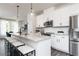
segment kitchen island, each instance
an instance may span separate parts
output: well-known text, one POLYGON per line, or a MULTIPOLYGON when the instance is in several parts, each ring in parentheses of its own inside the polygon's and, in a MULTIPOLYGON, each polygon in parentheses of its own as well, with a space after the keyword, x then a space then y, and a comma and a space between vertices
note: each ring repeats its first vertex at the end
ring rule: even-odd
MULTIPOLYGON (((22 35, 16 34, 12 34, 12 37, 18 39, 16 40, 20 40, 20 41, 25 43, 25 44, 34 48, 36 52, 36 56, 51 56, 51 40, 49 36, 35 35, 31 34, 33 35, 22 35)), ((27 48, 26 47, 26 49, 27 49, 27 48)))

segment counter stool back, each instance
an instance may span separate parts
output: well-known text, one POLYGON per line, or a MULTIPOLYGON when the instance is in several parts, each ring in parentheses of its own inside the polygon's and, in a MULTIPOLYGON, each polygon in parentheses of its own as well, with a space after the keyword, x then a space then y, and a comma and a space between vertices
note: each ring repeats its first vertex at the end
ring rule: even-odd
POLYGON ((35 56, 35 49, 27 45, 23 46, 21 46, 17 48, 21 53, 22 54, 25 56, 35 56))

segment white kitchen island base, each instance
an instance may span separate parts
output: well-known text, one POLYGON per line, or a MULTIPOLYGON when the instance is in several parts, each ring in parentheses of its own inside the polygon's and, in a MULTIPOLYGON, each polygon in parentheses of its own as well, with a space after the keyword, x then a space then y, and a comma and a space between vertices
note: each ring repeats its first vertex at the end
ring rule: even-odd
POLYGON ((42 41, 38 43, 37 44, 36 51, 36 55, 39 56, 51 56, 51 47, 50 42, 51 44, 50 40, 44 40, 46 41, 42 41))
POLYGON ((44 36, 42 36, 38 37, 40 36, 36 36, 32 35, 34 36, 30 35, 26 36, 22 35, 18 35, 14 34, 16 35, 12 35, 12 37, 15 37, 19 40, 23 42, 29 46, 33 47, 34 48, 36 52, 35 55, 38 56, 51 56, 51 41, 50 37, 44 36))

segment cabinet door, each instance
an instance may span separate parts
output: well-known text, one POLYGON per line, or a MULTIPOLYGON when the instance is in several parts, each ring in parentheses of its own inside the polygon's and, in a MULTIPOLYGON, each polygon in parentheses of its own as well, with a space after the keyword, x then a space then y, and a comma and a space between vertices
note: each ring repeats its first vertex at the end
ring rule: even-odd
POLYGON ((62 26, 69 26, 69 17, 63 17, 62 22, 62 26))
POLYGON ((56 19, 53 21, 53 26, 60 26, 60 21, 56 19))
POLYGON ((56 37, 52 37, 52 48, 54 48, 61 51, 68 53, 69 53, 69 37, 67 36, 54 36, 56 37))
POLYGON ((70 37, 66 36, 63 36, 65 37, 61 37, 60 46, 62 47, 60 49, 61 51, 69 53, 69 39, 68 38, 70 37))
POLYGON ((55 36, 52 36, 51 40, 52 48, 55 48, 56 43, 55 36))
POLYGON ((54 26, 69 26, 69 20, 54 20, 54 26))
POLYGON ((58 36, 54 36, 54 38, 52 40, 52 47, 56 49, 59 49, 59 41, 58 36))
POLYGON ((64 15, 60 17, 60 26, 69 26, 69 16, 66 16, 64 15))
POLYGON ((60 45, 60 36, 56 36, 56 40, 55 38, 56 44, 55 42, 56 47, 54 47, 58 50, 60 50, 61 46, 60 45))
POLYGON ((38 16, 37 15, 36 22, 36 27, 44 27, 44 23, 45 19, 43 14, 38 16))
POLYGON ((36 19, 36 27, 44 27, 44 23, 47 21, 51 20, 52 18, 51 16, 51 19, 47 16, 44 14, 37 16, 36 19))
POLYGON ((40 27, 41 25, 41 18, 42 20, 41 16, 37 16, 36 19, 36 27, 40 27))
POLYGON ((63 16, 65 15, 61 16, 62 15, 58 16, 60 15, 52 17, 55 19, 53 25, 56 26, 69 26, 69 16, 63 16))

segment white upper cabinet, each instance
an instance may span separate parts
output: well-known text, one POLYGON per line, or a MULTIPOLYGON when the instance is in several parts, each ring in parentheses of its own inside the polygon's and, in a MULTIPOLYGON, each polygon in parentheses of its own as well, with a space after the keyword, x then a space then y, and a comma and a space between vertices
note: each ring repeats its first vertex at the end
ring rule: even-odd
POLYGON ((64 13, 60 14, 62 13, 56 13, 53 17, 54 20, 53 23, 54 26, 69 26, 69 16, 67 15, 62 14, 64 13))
POLYGON ((44 13, 40 15, 39 14, 36 18, 36 27, 44 27, 44 23, 47 21, 53 20, 53 9, 52 8, 48 10, 44 10, 44 13), (51 10, 51 11, 50 12, 50 10, 51 10))
POLYGON ((43 22, 44 18, 43 20, 43 15, 39 15, 38 17, 37 15, 36 22, 36 27, 43 27, 43 22))
POLYGON ((56 20, 56 19, 53 21, 53 25, 56 26, 69 26, 69 20, 63 20, 65 19, 61 20, 63 19, 60 20, 56 20))
POLYGON ((65 9, 61 9, 63 8, 56 10, 54 8, 50 8, 44 11, 45 17, 46 18, 48 18, 48 20, 53 20, 53 26, 69 26, 69 16, 67 10, 65 13, 65 9))
POLYGON ((36 27, 44 27, 44 23, 47 21, 53 20, 53 15, 49 13, 45 13, 41 15, 38 15, 36 18, 36 27))
POLYGON ((56 15, 53 16, 53 14, 44 14, 37 16, 36 22, 37 21, 36 27, 44 27, 44 23, 47 21, 53 20, 53 26, 69 26, 69 16, 62 15, 58 15, 54 16, 56 15))
POLYGON ((38 15, 36 18, 36 27, 44 27, 44 23, 48 20, 48 17, 47 19, 43 13, 42 15, 38 15))
POLYGON ((45 20, 46 21, 53 20, 53 26, 69 26, 69 17, 70 13, 69 15, 68 10, 67 8, 61 9, 63 8, 56 10, 53 9, 55 8, 50 8, 46 10, 43 11, 45 12, 41 15, 37 16, 37 28, 38 26, 43 27, 44 25, 45 20))
POLYGON ((41 15, 40 15, 36 17, 36 27, 40 27, 43 26, 42 22, 43 18, 42 20, 43 16, 41 15))

